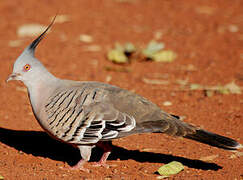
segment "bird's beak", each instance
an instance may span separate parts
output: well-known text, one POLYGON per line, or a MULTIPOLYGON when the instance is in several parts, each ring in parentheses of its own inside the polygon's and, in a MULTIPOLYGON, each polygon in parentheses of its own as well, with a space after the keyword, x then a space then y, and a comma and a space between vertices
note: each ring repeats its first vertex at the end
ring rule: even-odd
POLYGON ((13 73, 11 74, 10 74, 6 80, 6 82, 8 82, 13 80, 17 80, 17 78, 19 75, 20 74, 13 73))

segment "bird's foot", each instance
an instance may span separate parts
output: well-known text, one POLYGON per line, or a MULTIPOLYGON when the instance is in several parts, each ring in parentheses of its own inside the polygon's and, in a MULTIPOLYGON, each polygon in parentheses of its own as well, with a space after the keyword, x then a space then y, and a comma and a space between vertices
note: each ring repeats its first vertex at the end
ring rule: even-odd
POLYGON ((82 159, 82 160, 79 161, 76 165, 67 167, 63 167, 63 169, 70 170, 81 170, 81 171, 89 173, 91 171, 88 169, 83 167, 83 166, 86 161, 82 159))
POLYGON ((111 152, 109 150, 108 152, 104 152, 104 153, 101 158, 100 161, 95 163, 94 166, 102 166, 106 168, 109 168, 109 165, 106 164, 106 161, 111 152))

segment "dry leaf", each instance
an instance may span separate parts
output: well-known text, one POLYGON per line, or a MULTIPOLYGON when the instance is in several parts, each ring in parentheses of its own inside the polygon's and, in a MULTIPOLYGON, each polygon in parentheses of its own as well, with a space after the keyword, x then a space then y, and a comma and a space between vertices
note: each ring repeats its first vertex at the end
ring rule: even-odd
POLYGON ((182 86, 186 86, 188 83, 188 79, 182 80, 183 79, 180 79, 176 80, 176 82, 177 83, 182 86))
POLYGON ((85 34, 81 34, 79 37, 79 40, 86 43, 90 43, 93 42, 93 37, 89 35, 85 34))
POLYGON ((200 158, 201 161, 211 162, 212 161, 219 156, 217 153, 216 155, 212 155, 203 157, 200 158))
POLYGON ((39 35, 48 27, 38 24, 27 24, 20 26, 17 30, 17 35, 20 37, 31 37, 39 35))
MULTIPOLYGON (((71 21, 70 20, 70 16, 68 15, 63 14, 61 15, 57 15, 55 21, 55 23, 63 23, 71 21)), ((50 19, 51 22, 53 20, 55 16, 52 16, 50 19)))
POLYGON ((190 90, 197 90, 202 88, 202 85, 198 84, 190 84, 190 90))
POLYGON ((131 55, 134 51, 135 53, 136 49, 134 45, 131 43, 129 42, 124 45, 119 44, 121 43, 115 43, 115 48, 110 50, 107 55, 108 60, 109 60, 116 63, 125 63, 129 62, 129 55, 131 55))
POLYGON ((233 80, 232 82, 225 85, 224 87, 230 91, 230 93, 235 94, 241 94, 241 89, 238 85, 237 86, 233 80))
POLYGON ((214 95, 214 91, 210 90, 205 90, 205 93, 207 97, 212 97, 214 95))
POLYGON ((124 53, 124 52, 119 50, 113 49, 114 50, 110 50, 107 55, 107 58, 111 61, 117 63, 126 63, 128 62, 128 58, 127 57, 124 53))
POLYGON ((157 62, 173 62, 177 56, 175 52, 171 50, 165 50, 158 52, 151 55, 152 60, 156 61, 157 62))
POLYGON ((154 58, 152 56, 156 53, 157 53, 164 48, 164 44, 162 43, 157 42, 153 40, 152 41, 151 40, 145 49, 141 52, 148 58, 152 58, 150 59, 154 58))
POLYGON ((147 84, 152 84, 161 85, 165 85, 169 84, 169 81, 164 80, 152 79, 144 78, 142 79, 144 83, 145 82, 147 84))
POLYGON ((221 94, 229 94, 230 93, 228 89, 226 88, 224 87, 226 86, 217 85, 219 86, 216 86, 210 87, 221 94))
POLYGON ((164 176, 168 176, 172 175, 177 174, 183 170, 184 170, 184 167, 182 163, 175 161, 173 161, 169 163, 160 167, 158 170, 158 172, 159 174, 164 176))
POLYGON ((136 47, 131 43, 129 42, 124 45, 124 49, 125 53, 132 53, 136 51, 136 47))

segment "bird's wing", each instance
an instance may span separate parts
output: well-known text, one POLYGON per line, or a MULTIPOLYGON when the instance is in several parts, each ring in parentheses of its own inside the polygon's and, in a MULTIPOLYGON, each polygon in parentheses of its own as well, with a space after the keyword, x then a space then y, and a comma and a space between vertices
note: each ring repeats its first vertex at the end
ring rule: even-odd
POLYGON ((44 107, 45 107, 47 126, 49 127, 46 127, 53 136, 66 142, 77 144, 91 144, 96 143, 100 140, 108 140, 116 138, 120 132, 126 132, 132 130, 136 125, 136 121, 132 116, 118 110, 111 104, 105 101, 106 91, 103 89, 96 88, 92 88, 88 87, 79 87, 65 88, 51 95, 44 107))

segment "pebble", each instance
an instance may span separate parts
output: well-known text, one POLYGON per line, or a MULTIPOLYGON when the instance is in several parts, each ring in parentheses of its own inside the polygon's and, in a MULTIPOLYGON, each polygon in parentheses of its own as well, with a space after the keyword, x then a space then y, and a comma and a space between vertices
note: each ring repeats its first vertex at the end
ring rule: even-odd
POLYGON ((79 40, 86 43, 89 43, 93 42, 93 37, 87 34, 82 34, 79 36, 79 40))
POLYGON ((166 106, 171 106, 172 104, 172 102, 168 101, 163 102, 163 105, 166 106))
POLYGON ((40 35, 47 27, 39 24, 25 24, 21 26, 17 29, 17 33, 18 37, 32 37, 40 35))
POLYGON ((239 31, 239 27, 236 25, 233 24, 228 26, 228 30, 233 33, 238 32, 239 31))

